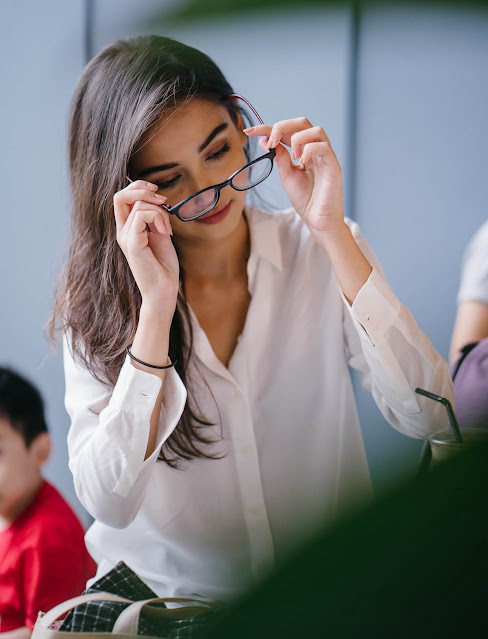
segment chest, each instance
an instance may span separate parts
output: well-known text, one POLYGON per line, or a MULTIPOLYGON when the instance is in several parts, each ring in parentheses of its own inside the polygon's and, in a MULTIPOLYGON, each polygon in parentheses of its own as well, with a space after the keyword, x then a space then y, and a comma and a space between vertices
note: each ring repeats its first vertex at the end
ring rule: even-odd
POLYGON ((226 286, 203 286, 189 282, 186 286, 186 298, 196 316, 200 326, 205 333, 215 354, 222 363, 227 367, 234 351, 239 337, 243 330, 251 299, 247 284, 247 276, 226 286))
POLYGON ((21 558, 22 551, 15 539, 7 530, 0 534, 0 610, 1 614, 0 625, 0 632, 6 632, 20 626, 24 625, 24 619, 22 614, 23 571, 21 558))

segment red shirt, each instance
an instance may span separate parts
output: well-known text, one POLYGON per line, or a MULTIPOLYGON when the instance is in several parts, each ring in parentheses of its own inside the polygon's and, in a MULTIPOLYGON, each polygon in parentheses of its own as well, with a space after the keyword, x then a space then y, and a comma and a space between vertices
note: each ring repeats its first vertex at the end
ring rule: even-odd
POLYGON ((88 554, 84 542, 84 531, 77 517, 57 490, 45 480, 40 490, 31 504, 8 528, 0 532, 0 633, 26 626, 32 629, 40 610, 46 612, 60 602, 83 593, 87 580, 96 573, 96 565, 88 554))

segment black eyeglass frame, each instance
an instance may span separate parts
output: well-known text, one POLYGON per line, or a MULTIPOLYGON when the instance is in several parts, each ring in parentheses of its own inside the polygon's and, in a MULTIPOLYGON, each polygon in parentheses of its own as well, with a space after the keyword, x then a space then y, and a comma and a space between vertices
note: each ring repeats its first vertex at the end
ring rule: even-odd
POLYGON ((253 188, 269 177, 273 167, 273 159, 276 153, 275 149, 271 149, 268 153, 248 163, 236 171, 225 181, 219 184, 208 187, 197 192, 172 207, 165 204, 159 205, 163 208, 170 214, 174 214, 179 219, 185 222, 197 219, 205 215, 216 206, 219 200, 221 190, 229 185, 236 191, 245 191, 253 188), (253 185, 246 188, 239 188, 233 184, 232 180, 240 173, 254 164, 267 158, 271 160, 271 167, 268 173, 253 185), (197 196, 211 190, 216 190, 216 196, 214 202, 207 209, 195 216, 190 218, 184 218, 180 217, 179 212, 180 208, 190 200, 197 196))
MULTIPOLYGON (((246 164, 233 173, 227 180, 219 184, 207 187, 191 195, 173 206, 165 204, 159 205, 163 208, 170 214, 174 215, 183 222, 193 221, 205 215, 216 206, 220 198, 220 191, 227 186, 231 186, 235 191, 245 191, 255 187, 267 178, 271 174, 273 167, 273 160, 276 154, 274 147, 265 154, 246 164), (251 186, 244 188, 238 188, 232 182, 235 177, 244 170, 267 158, 271 160, 271 167, 267 175, 251 186), (190 218, 184 218, 180 217, 179 212, 182 206, 192 199, 199 195, 212 190, 216 190, 216 196, 213 204, 205 210, 190 218)), ((231 94, 224 97, 223 100, 237 98, 242 100, 253 112, 260 124, 264 124, 264 122, 256 110, 247 99, 237 94, 231 94)))

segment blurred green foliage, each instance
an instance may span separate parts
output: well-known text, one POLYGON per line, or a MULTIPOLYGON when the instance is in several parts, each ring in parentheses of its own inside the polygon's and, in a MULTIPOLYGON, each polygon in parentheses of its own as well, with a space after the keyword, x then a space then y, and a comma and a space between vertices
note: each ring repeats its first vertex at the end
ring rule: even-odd
POLYGON ((469 639, 487 637, 486 606, 488 567, 488 447, 482 446, 444 462, 425 475, 392 488, 391 493, 362 511, 352 512, 333 526, 325 529, 294 555, 277 567, 276 571, 231 606, 205 634, 205 639, 330 639, 469 639))
POLYGON ((161 19, 166 27, 170 23, 184 23, 213 18, 218 19, 242 14, 275 12, 281 10, 301 10, 313 8, 323 8, 327 7, 334 8, 344 7, 355 8, 368 8, 378 6, 384 6, 389 8, 404 6, 410 8, 415 5, 429 7, 444 7, 457 6, 465 8, 470 6, 488 9, 488 0, 413 0, 407 1, 382 0, 256 0, 181 0, 174 8, 167 11, 161 19))

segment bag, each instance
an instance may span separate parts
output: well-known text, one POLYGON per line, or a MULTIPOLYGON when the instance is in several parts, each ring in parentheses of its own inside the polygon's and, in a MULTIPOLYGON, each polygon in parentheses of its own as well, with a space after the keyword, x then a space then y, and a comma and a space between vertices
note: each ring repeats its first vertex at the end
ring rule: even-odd
POLYGON ((212 599, 179 597, 160 598, 127 566, 122 561, 116 567, 91 586, 83 595, 63 602, 46 613, 40 613, 33 630, 32 639, 77 639, 82 636, 91 639, 107 639, 109 634, 114 639, 138 639, 142 636, 154 639, 187 639, 195 636, 197 632, 208 626, 209 621, 223 608, 221 603, 212 599), (190 604, 174 608, 167 608, 165 603, 190 604), (67 614, 63 622, 56 621, 60 618, 67 614))
POLYGON ((211 600, 184 598, 157 598, 135 602, 107 593, 90 593, 66 601, 58 605, 47 613, 40 613, 33 630, 32 639, 70 639, 84 637, 88 639, 106 639, 110 633, 96 631, 81 633, 57 630, 53 626, 56 620, 77 606, 91 602, 116 603, 123 603, 128 604, 117 619, 111 632, 111 639, 140 639, 141 635, 153 639, 189 638, 195 636, 196 631, 202 629, 205 625, 200 618, 207 616, 209 611, 216 607, 216 603, 211 600), (142 635, 138 632, 141 614, 144 610, 151 619, 153 626, 157 628, 159 634, 151 635, 142 635), (190 603, 195 604, 177 608, 155 607, 154 604, 164 604, 168 602, 183 603, 190 603))

